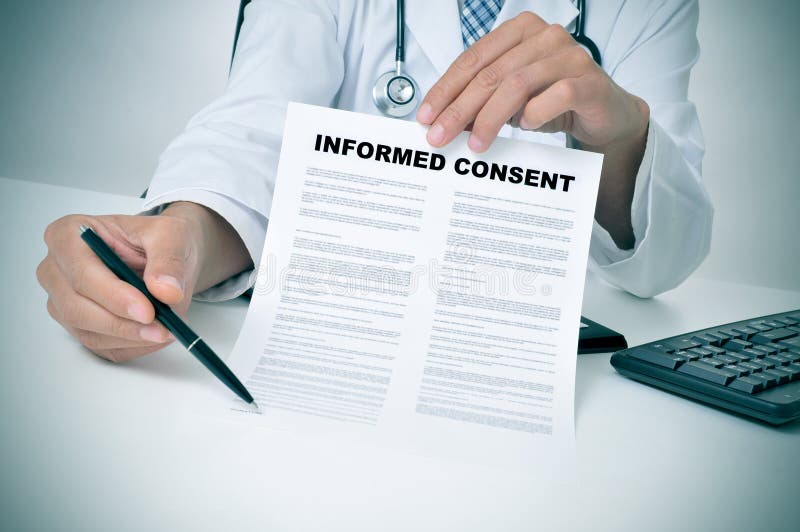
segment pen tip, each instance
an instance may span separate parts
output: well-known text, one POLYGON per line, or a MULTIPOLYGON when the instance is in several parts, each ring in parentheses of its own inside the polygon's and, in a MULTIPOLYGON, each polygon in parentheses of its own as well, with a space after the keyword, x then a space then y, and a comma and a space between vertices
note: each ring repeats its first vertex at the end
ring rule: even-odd
POLYGON ((257 403, 254 401, 252 401, 249 405, 250 409, 255 413, 261 414, 261 410, 257 403))

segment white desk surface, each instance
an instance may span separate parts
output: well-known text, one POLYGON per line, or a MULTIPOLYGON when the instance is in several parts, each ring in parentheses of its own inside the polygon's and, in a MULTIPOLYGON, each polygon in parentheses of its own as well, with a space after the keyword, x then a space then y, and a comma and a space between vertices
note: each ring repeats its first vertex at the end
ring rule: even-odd
MULTIPOLYGON (((261 428, 196 413, 191 399, 217 381, 179 346, 119 367, 83 351, 45 312, 45 295, 35 280, 35 268, 46 252, 41 236, 48 222, 67 213, 135 213, 139 202, 132 198, 0 178, 1 311, 0 416, 0 529, 121 530, 363 530, 367 531, 466 530, 798 530, 797 491, 800 474, 800 422, 774 429, 629 381, 613 371, 607 354, 579 356, 577 374, 576 421, 579 478, 565 482, 531 473, 487 469, 374 449, 352 449, 343 444, 261 428)), ((588 276, 583 313, 626 334, 631 345, 716 324, 800 307, 800 293, 692 278, 679 288, 652 300, 639 300, 588 276)), ((247 307, 243 301, 220 304, 193 304, 188 320, 222 356, 231 351, 247 307)))

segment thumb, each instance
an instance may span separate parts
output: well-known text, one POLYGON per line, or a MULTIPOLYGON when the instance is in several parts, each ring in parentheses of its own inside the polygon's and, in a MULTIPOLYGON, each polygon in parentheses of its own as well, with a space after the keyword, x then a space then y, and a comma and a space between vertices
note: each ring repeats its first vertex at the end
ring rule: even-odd
POLYGON ((197 255, 189 233, 180 221, 173 218, 156 216, 151 218, 153 227, 143 232, 141 241, 146 257, 143 279, 148 289, 154 297, 167 304, 179 306, 191 297, 197 262, 197 255))

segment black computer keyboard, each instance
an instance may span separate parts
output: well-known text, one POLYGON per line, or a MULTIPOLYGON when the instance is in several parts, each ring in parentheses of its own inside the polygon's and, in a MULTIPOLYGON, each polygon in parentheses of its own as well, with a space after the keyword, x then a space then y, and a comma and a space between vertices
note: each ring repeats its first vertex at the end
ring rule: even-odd
POLYGON ((611 363, 619 373, 638 381, 718 407, 774 424, 781 424, 800 418, 800 309, 709 328, 618 351, 611 358, 611 363))

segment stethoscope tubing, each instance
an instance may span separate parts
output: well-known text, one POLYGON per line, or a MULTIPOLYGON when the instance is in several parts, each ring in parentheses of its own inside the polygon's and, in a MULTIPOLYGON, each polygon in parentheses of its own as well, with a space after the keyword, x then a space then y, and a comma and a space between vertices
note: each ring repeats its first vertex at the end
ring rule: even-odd
POLYGON ((594 41, 585 34, 585 17, 586 11, 585 4, 585 0, 577 0, 577 6, 578 13, 577 15, 575 29, 571 35, 576 42, 581 45, 586 47, 590 53, 594 61, 600 66, 602 66, 602 58, 599 49, 594 41))

